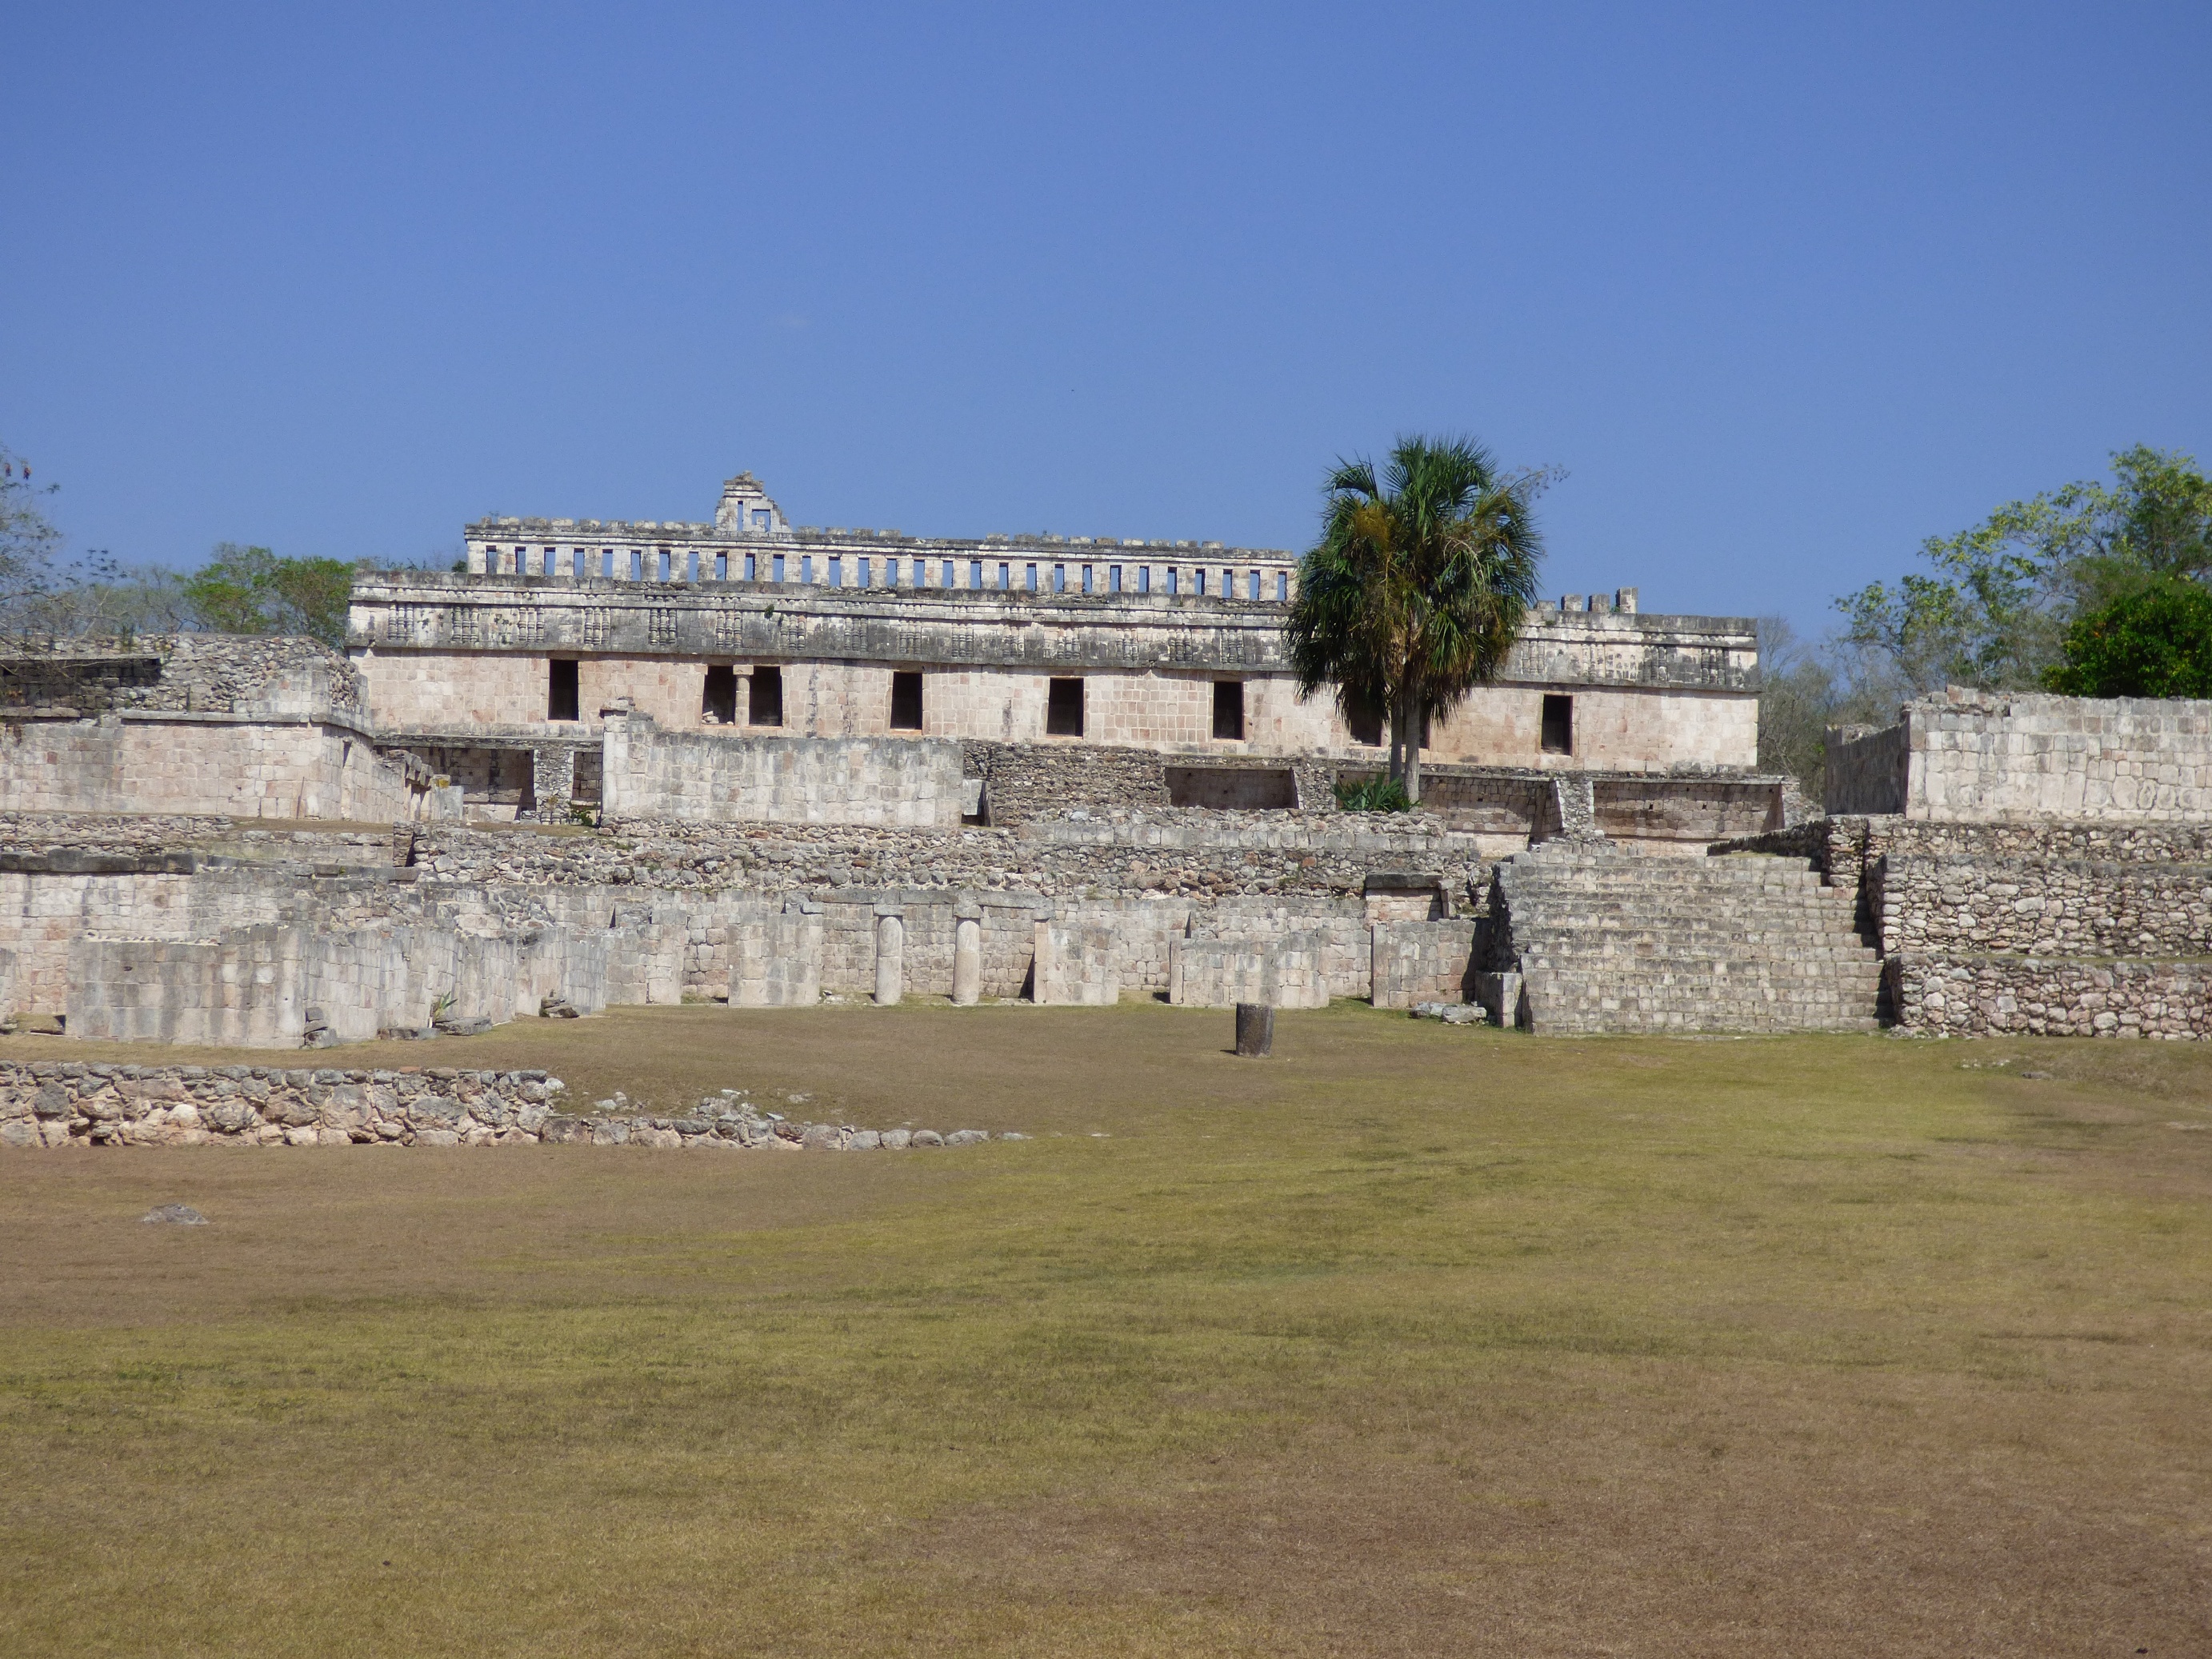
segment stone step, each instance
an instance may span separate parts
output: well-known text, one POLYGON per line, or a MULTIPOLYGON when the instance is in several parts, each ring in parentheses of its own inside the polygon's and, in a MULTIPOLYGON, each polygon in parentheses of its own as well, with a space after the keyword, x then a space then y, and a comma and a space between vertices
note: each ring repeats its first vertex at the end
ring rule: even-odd
POLYGON ((1547 847, 1500 865, 1491 925, 1522 972, 1532 1021, 1540 1030, 1858 1030, 1873 1029, 1881 971, 1878 955, 1855 931, 1856 895, 1827 886, 1807 861, 1759 854, 1676 862, 1580 847, 1554 850, 1547 847))

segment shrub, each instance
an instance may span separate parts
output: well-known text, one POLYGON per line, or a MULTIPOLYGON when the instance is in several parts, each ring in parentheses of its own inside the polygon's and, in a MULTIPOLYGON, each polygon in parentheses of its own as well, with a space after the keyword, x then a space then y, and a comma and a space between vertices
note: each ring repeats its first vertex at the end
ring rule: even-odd
POLYGON ((2045 676, 2047 689, 2066 695, 2098 697, 2212 698, 2212 593, 2197 582, 2163 576, 2100 609, 2079 617, 2063 635, 2062 661, 2045 676))
POLYGON ((1387 777, 1376 777, 1356 782, 1337 782, 1334 790, 1340 809, 1349 811, 1377 811, 1404 812, 1411 810, 1411 803, 1401 781, 1387 777))

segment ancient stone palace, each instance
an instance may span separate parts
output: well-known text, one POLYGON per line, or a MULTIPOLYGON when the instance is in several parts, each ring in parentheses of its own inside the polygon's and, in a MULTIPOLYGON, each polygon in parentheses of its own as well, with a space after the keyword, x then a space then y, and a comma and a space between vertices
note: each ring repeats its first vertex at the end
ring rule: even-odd
POLYGON ((363 571, 356 582, 344 653, 308 641, 213 636, 39 642, 0 653, 0 1029, 27 1021, 83 1036, 293 1048, 682 1000, 775 1007, 842 999, 1316 1006, 1344 997, 1547 1031, 2015 1030, 2189 1038, 2212 1031, 2212 705, 1948 694, 1903 707, 1894 726, 1831 733, 1825 817, 1756 768, 1758 662, 1747 621, 1643 613, 1633 589, 1547 603, 1530 617, 1500 678, 1432 724, 1419 811, 1343 811, 1337 788, 1380 770, 1382 732, 1373 711, 1297 693, 1282 641, 1297 568, 1289 554, 1218 545, 793 528, 755 479, 740 474, 708 522, 492 519, 468 526, 466 569, 363 571))
MULTIPOLYGON (((927 803, 954 823, 965 776, 969 817, 1007 749, 1105 750, 1162 782, 1164 801, 1223 806, 1314 807, 1337 772, 1377 766, 1385 734, 1378 713, 1299 693, 1285 662, 1281 622, 1297 579, 1293 555, 1206 543, 994 536, 977 540, 912 538, 893 531, 794 528, 750 474, 728 481, 713 522, 617 523, 564 519, 492 519, 466 527, 466 573, 364 575, 353 593, 349 649, 385 746, 405 749, 460 786, 472 817, 515 816, 576 800, 677 815, 779 816, 797 807, 748 777, 758 749, 690 745, 678 772, 729 771, 728 783, 688 799, 641 757, 689 734, 848 741, 841 765, 854 790, 927 803), (605 781, 603 737, 611 720, 627 722, 626 755, 644 776, 605 781)), ((1764 826, 1776 803, 1774 780, 1742 788, 1756 764, 1756 644, 1747 619, 1641 614, 1632 588, 1544 604, 1525 629, 1502 678, 1431 724, 1424 749, 1442 769, 1435 797, 1524 836, 1555 775, 1599 784, 1595 807, 1692 836, 1764 826)), ((864 809, 823 799, 825 818, 864 809)))

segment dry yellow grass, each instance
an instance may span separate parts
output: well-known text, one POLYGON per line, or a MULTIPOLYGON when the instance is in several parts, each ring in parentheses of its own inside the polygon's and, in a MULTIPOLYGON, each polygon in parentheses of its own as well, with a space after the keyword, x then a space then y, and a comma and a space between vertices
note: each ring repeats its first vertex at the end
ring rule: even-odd
POLYGON ((2184 1046, 1900 1043, 1877 1039, 1566 1042, 1444 1029, 1350 1008, 1282 1017, 1274 1061, 1234 1060, 1224 1016, 1133 1005, 1119 1010, 639 1010, 339 1060, 547 1065, 587 1097, 617 1087, 664 1105, 723 1085, 809 1091, 852 1121, 1024 1129, 1039 1139, 946 1152, 782 1157, 579 1148, 34 1152, 0 1158, 0 1622, 14 1654, 2135 1654, 2212 1650, 2207 1587, 2212 1077, 2184 1046), (172 1199, 208 1212, 206 1229, 140 1227, 137 1214, 172 1199))

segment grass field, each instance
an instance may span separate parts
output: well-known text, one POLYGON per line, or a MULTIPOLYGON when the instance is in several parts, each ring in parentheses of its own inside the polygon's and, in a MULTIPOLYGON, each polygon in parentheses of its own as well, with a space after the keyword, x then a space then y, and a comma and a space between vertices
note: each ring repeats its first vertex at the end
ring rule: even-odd
MULTIPOLYGON (((794 1156, 577 1148, 51 1152, 0 1156, 0 1646, 11 1655, 2201 1654, 2212 1650, 2212 1066, 2193 1045, 1796 1040, 1569 1042, 1440 1027, 1350 1007, 1279 1017, 1276 1059, 1235 1060, 1225 1013, 1123 1009, 649 1010, 336 1057, 344 1063, 543 1064, 586 1100, 617 1088, 659 1105, 727 1085, 815 1092, 811 1114, 870 1124, 1023 1130, 1038 1139, 947 1152, 794 1156), (169 1200, 198 1206, 207 1228, 141 1227, 138 1214, 169 1200)), ((5 1054, 104 1057, 93 1045, 13 1039, 5 1054)))

